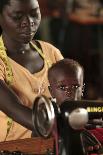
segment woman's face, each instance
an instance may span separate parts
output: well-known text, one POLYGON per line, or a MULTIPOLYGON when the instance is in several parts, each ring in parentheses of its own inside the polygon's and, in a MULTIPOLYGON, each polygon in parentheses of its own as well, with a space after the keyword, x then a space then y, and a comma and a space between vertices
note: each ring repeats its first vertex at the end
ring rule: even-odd
POLYGON ((6 5, 3 9, 2 15, 1 13, 0 16, 0 24, 2 28, 3 32, 4 33, 6 37, 15 41, 23 43, 27 43, 31 40, 32 40, 39 26, 41 20, 41 16, 39 6, 37 0, 10 0, 10 4, 6 5))

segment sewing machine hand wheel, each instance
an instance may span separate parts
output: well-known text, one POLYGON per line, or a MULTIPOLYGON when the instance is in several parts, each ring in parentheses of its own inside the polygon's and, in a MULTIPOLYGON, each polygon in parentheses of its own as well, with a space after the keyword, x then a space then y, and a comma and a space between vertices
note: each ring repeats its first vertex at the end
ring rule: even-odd
POLYGON ((37 131, 38 135, 39 135, 45 138, 49 137, 51 135, 54 123, 55 114, 54 113, 54 109, 51 101, 46 97, 42 95, 43 96, 38 96, 35 100, 33 105, 32 114, 32 118, 34 129, 37 131))

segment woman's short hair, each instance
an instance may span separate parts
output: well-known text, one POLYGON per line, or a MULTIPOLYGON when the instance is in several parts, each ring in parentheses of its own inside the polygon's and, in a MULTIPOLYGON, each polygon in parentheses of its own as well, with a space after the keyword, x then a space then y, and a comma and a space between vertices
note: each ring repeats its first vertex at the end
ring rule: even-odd
POLYGON ((0 0, 0 14, 1 14, 5 5, 9 4, 10 0, 0 0))

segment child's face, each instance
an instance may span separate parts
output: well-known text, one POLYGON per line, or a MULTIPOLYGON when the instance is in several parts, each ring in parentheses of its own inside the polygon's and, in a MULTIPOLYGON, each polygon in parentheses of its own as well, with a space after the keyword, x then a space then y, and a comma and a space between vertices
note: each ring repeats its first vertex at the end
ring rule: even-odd
POLYGON ((53 80, 50 81, 51 85, 51 92, 52 96, 56 98, 58 104, 62 103, 63 101, 67 99, 70 100, 80 100, 82 95, 83 81, 83 73, 81 69, 79 67, 78 70, 74 73, 70 74, 72 73, 64 72, 60 73, 60 72, 57 73, 57 77, 55 78, 55 82, 54 80, 52 81, 53 80))

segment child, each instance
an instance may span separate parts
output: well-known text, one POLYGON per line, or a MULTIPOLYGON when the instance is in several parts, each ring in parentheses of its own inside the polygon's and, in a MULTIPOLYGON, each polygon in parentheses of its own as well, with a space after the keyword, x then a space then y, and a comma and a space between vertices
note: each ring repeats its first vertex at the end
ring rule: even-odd
MULTIPOLYGON (((48 79, 50 84, 49 89, 50 87, 50 92, 53 98, 55 98, 58 105, 61 105, 62 102, 67 99, 72 100, 80 100, 82 95, 83 82, 84 72, 82 66, 77 62, 71 59, 64 59, 61 61, 56 62, 58 63, 53 64, 53 65, 48 71, 48 79)), ((60 154, 66 155, 64 144, 62 141, 62 138, 58 137, 60 138, 60 143, 59 148, 60 154)))
POLYGON ((60 104, 66 99, 73 100, 80 100, 83 94, 83 85, 84 71, 82 66, 77 62, 71 59, 64 58, 66 59, 61 60, 54 64, 53 65, 49 70, 48 73, 48 78, 50 85, 50 91, 53 98, 56 98, 57 103, 60 104))
MULTIPOLYGON (((70 100, 79 100, 81 99, 83 95, 84 85, 83 86, 84 72, 83 68, 77 61, 70 59, 66 58, 64 59, 59 61, 51 66, 51 67, 48 71, 48 78, 50 85, 49 87, 50 91, 51 94, 53 98, 55 98, 58 105, 61 105, 62 102, 67 99, 70 100)), ((88 151, 95 151, 95 147, 97 146, 99 147, 98 142, 99 141, 95 141, 96 140, 94 136, 90 134, 87 130, 84 130, 83 134, 85 137, 85 132, 86 134, 86 141, 89 143, 88 139, 89 140, 90 138, 90 143, 91 145, 91 140, 95 140, 94 141, 94 143, 97 142, 96 144, 97 144, 96 146, 94 145, 94 146, 87 144, 88 146, 88 151)))

